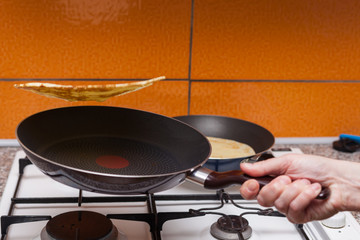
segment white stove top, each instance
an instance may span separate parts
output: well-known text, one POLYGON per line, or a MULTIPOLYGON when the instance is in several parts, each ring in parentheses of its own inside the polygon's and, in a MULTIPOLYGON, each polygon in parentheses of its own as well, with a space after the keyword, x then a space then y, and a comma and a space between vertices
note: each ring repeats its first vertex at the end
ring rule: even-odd
MULTIPOLYGON (((148 213, 146 202, 114 202, 112 203, 84 203, 79 207, 77 203, 19 204, 15 204, 12 215, 49 215, 53 217, 65 212, 82 210, 97 212, 103 214, 148 213)), ((25 169, 18 191, 17 198, 64 197, 71 197, 76 198, 80 195, 78 190, 64 185, 53 180, 42 173, 33 165, 29 165, 25 169)), ((210 226, 221 216, 210 214, 203 216, 166 221, 161 232, 161 239, 166 240, 186 239, 191 240, 208 239, 215 239, 210 232, 210 226)), ((282 240, 298 240, 305 239, 299 232, 296 226, 283 217, 276 217, 252 215, 244 215, 252 229, 250 240, 269 240, 273 239, 282 240)), ((360 239, 360 226, 349 212, 344 213, 346 223, 344 227, 336 229, 327 228, 321 222, 314 222, 303 225, 308 239, 314 240, 321 239, 340 240, 360 239)), ((145 222, 111 219, 119 232, 119 239, 135 240, 152 239, 149 225, 145 222)), ((48 221, 39 221, 37 222, 12 224, 8 229, 5 239, 18 240, 40 239, 40 233, 48 221)), ((173 201, 156 201, 157 212, 187 212, 191 209, 208 208, 219 206, 219 201, 210 200, 194 201, 173 201)), ((10 173, 1 201, 0 210, 1 216, 7 215, 19 175, 18 159, 26 156, 23 152, 18 152, 10 173)), ((214 194, 214 191, 206 190, 202 187, 189 182, 185 182, 179 186, 167 191, 162 192, 154 195, 214 194)), ((215 211, 227 214, 239 215, 245 211, 229 203, 220 209, 215 211)), ((235 200, 240 206, 262 208, 255 201, 235 200)), ((108 195, 93 193, 83 191, 83 197, 103 197, 108 195)), ((225 189, 229 194, 238 194, 238 186, 225 189)))

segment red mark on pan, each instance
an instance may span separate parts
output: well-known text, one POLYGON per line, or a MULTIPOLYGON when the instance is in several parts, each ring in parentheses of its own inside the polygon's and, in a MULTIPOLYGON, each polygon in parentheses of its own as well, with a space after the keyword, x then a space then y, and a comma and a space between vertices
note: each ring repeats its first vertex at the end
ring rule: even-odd
POLYGON ((114 169, 119 169, 127 167, 129 165, 129 161, 122 157, 114 155, 105 155, 97 158, 96 161, 97 164, 103 167, 114 169))

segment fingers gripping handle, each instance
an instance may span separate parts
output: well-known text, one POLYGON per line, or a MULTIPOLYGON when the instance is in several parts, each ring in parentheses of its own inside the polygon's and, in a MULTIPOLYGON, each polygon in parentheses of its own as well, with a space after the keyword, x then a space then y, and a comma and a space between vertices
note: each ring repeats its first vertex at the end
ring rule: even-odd
MULTIPOLYGON (((225 188, 231 185, 236 184, 242 184, 246 181, 252 179, 253 179, 257 180, 261 188, 271 182, 271 181, 275 178, 270 176, 258 177, 252 177, 243 173, 242 171, 230 171, 226 172, 213 172, 209 174, 204 183, 204 187, 210 189, 218 189, 225 188)), ((327 188, 322 188, 321 192, 319 194, 316 198, 317 199, 327 199, 330 195, 330 190, 327 188)))

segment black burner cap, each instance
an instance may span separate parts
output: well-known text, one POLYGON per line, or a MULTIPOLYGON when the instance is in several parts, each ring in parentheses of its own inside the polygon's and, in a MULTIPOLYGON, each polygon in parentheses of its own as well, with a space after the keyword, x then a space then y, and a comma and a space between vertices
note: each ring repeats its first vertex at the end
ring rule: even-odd
POLYGON ((56 216, 49 221, 46 226, 46 230, 49 235, 53 238, 59 240, 66 240, 70 239, 83 240, 92 240, 101 239, 107 236, 112 231, 113 225, 110 219, 103 215, 95 212, 85 211, 74 211, 72 212, 67 212, 56 216))
POLYGON ((248 239, 251 237, 252 233, 252 229, 249 225, 249 222, 244 218, 239 216, 231 215, 225 215, 227 216, 220 217, 217 222, 213 223, 210 228, 210 231, 211 235, 217 239, 222 240, 231 240, 244 239, 248 239))
POLYGON ((217 223, 220 229, 224 231, 231 232, 241 232, 245 230, 248 226, 249 225, 248 221, 244 218, 239 216, 233 215, 227 215, 229 216, 224 216, 218 219, 217 223))

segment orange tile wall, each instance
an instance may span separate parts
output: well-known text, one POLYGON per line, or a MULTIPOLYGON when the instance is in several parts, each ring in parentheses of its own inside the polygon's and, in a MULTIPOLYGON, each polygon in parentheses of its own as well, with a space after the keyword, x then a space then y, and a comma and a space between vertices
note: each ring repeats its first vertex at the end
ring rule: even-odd
POLYGON ((336 136, 341 133, 360 134, 360 2, 355 0, 295 0, 255 0, 233 1, 198 0, 136 0, 132 1, 94 0, 30 0, 26 1, 0 0, 0 139, 14 139, 17 124, 27 116, 46 109, 74 105, 107 105, 136 108, 171 116, 190 114, 214 114, 235 117, 254 122, 267 128, 277 137, 309 137, 336 136), (136 81, 164 75, 167 79, 143 90, 110 99, 102 103, 90 102, 72 103, 42 96, 13 88, 14 83, 37 81, 65 84, 92 84, 136 81))

